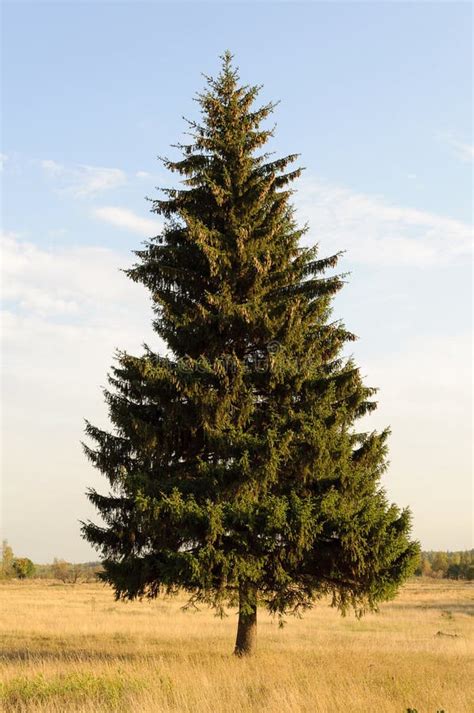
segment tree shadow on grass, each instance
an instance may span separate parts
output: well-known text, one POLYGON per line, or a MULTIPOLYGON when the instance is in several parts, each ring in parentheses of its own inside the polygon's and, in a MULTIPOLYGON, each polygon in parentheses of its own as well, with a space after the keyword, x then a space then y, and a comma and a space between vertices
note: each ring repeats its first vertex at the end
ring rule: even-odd
POLYGON ((434 610, 442 612, 447 612, 467 615, 468 616, 474 616, 474 603, 462 602, 436 601, 438 602, 422 602, 415 604, 411 604, 400 602, 394 602, 389 605, 391 608, 417 611, 434 610))
POLYGON ((40 649, 33 650, 26 648, 16 648, 0 651, 0 662, 16 662, 23 661, 33 663, 39 663, 43 661, 84 662, 96 661, 111 662, 143 660, 149 659, 152 660, 156 659, 156 655, 142 654, 135 652, 119 652, 115 653, 96 651, 84 649, 76 650, 66 649, 62 650, 40 649))
MULTIPOLYGON (((59 648, 55 649, 35 646, 35 648, 26 645, 13 647, 4 646, 0 651, 0 663, 17 662, 27 662, 31 664, 52 661, 67 663, 108 662, 119 663, 128 663, 135 662, 156 664, 158 660, 164 662, 175 662, 184 659, 188 662, 203 662, 203 650, 191 649, 183 650, 182 646, 176 647, 156 646, 155 650, 145 652, 121 650, 114 652, 97 650, 85 648, 59 648)), ((206 661, 228 658, 229 654, 211 650, 206 652, 206 661)))

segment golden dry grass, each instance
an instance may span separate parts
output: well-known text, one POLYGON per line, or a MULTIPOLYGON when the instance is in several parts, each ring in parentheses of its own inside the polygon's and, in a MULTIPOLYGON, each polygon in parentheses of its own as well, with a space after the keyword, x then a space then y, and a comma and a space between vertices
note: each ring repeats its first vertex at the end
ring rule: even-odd
POLYGON ((405 713, 410 706, 420 713, 469 713, 474 710, 469 666, 472 662, 473 622, 473 586, 466 583, 429 580, 409 582, 395 601, 381 606, 381 612, 358 621, 352 617, 342 618, 325 604, 319 604, 301 620, 290 619, 284 630, 260 611, 258 654, 251 660, 239 660, 231 656, 236 624, 235 612, 222 621, 205 609, 195 614, 180 611, 185 598, 138 603, 115 603, 111 591, 99 584, 62 585, 50 582, 9 582, 1 584, 2 702, 4 711, 90 711, 130 711, 144 713, 336 713, 405 713))

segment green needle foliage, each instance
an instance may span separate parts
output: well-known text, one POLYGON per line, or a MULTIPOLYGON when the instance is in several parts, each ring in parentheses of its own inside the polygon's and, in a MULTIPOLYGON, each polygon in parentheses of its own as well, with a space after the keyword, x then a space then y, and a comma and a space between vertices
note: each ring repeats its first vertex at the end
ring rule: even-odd
POLYGON ((279 615, 300 611, 328 592, 341 612, 352 606, 359 614, 393 595, 416 564, 418 545, 410 540, 410 515, 389 504, 379 482, 385 469, 388 431, 361 433, 354 428, 357 420, 375 408, 374 389, 364 385, 356 364, 341 355, 345 344, 355 338, 340 322, 330 321, 332 296, 343 286, 342 275, 324 276, 340 255, 318 258, 316 249, 299 247, 307 227, 298 227, 290 201, 292 184, 302 170, 293 167, 296 155, 275 159, 262 150, 274 130, 262 127, 275 105, 254 106, 260 87, 241 85, 230 54, 225 53, 218 79, 208 78, 206 90, 197 97, 203 114, 200 123, 189 121, 190 143, 178 145, 181 160, 164 160, 165 167, 181 176, 180 188, 164 190, 152 209, 166 219, 163 231, 136 254, 139 262, 126 274, 149 289, 153 301, 156 333, 164 339, 172 355, 165 359, 146 347, 141 357, 119 352, 105 396, 114 428, 111 434, 88 423, 86 430, 96 447, 84 446, 91 461, 107 477, 112 491, 104 496, 91 489, 87 495, 102 516, 103 524, 83 523, 83 535, 103 553, 104 579, 114 587, 117 598, 155 597, 162 591, 187 590, 192 601, 208 602, 222 612, 223 604, 239 601, 243 637, 236 653, 248 653, 252 647, 244 628, 255 628, 257 600, 279 615))

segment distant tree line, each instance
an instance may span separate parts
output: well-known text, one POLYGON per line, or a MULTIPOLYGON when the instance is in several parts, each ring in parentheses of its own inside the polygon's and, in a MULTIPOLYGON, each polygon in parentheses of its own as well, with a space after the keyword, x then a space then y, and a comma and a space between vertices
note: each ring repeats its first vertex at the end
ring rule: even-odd
POLYGON ((474 550, 472 550, 448 552, 450 551, 422 551, 418 567, 415 571, 415 575, 436 578, 445 578, 459 580, 474 580, 474 550))
POLYGON ((102 565, 98 562, 76 563, 71 563, 63 559, 59 559, 55 558, 51 564, 36 565, 36 572, 35 577, 39 579, 55 579, 64 583, 88 582, 95 581, 99 572, 102 571, 102 565))
POLYGON ((63 559, 55 558, 52 563, 46 564, 34 564, 31 559, 24 557, 16 557, 11 547, 5 539, 2 543, 0 575, 0 579, 25 579, 29 578, 40 579, 54 579, 65 583, 88 582, 95 581, 98 573, 102 570, 101 564, 97 562, 78 563, 71 563, 63 559))

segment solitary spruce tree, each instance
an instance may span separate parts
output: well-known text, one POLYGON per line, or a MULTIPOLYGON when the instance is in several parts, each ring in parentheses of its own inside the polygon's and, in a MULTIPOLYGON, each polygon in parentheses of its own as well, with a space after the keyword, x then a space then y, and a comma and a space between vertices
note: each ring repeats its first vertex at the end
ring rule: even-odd
POLYGON ((105 395, 114 429, 111 434, 88 423, 85 429, 96 445, 85 449, 93 464, 105 474, 112 488, 107 496, 92 490, 87 494, 102 516, 103 524, 83 523, 83 535, 103 553, 104 579, 112 585, 118 598, 155 597, 161 592, 187 591, 193 601, 207 602, 222 612, 224 605, 238 602, 239 614, 235 654, 251 654, 256 640, 257 602, 279 616, 300 611, 327 593, 342 612, 351 606, 359 614, 393 595, 414 567, 418 546, 410 540, 409 512, 388 503, 379 482, 386 465, 387 431, 362 433, 355 430, 355 422, 374 408, 373 389, 364 385, 354 361, 342 357, 343 346, 355 337, 339 322, 330 321, 332 297, 342 286, 342 276, 322 276, 338 261, 338 254, 318 260, 316 248, 299 247, 306 228, 298 228, 290 201, 292 183, 301 169, 289 169, 297 155, 273 160, 262 149, 274 131, 261 126, 275 105, 255 106, 259 86, 241 86, 229 52, 224 55, 218 79, 208 78, 206 90, 198 96, 203 118, 190 122, 190 144, 179 144, 181 160, 163 160, 166 167, 182 177, 180 188, 163 190, 163 198, 153 201, 153 211, 165 218, 164 230, 137 253, 138 262, 127 274, 150 289, 155 314, 154 329, 167 343, 170 355, 164 359, 145 345, 142 357, 119 352, 105 395))

